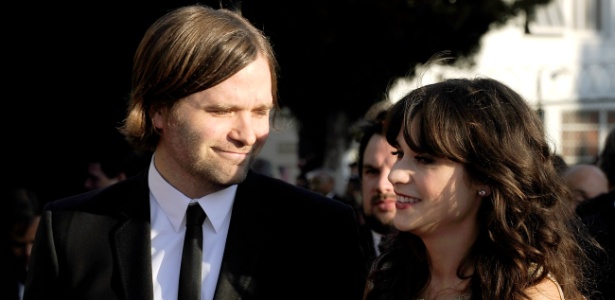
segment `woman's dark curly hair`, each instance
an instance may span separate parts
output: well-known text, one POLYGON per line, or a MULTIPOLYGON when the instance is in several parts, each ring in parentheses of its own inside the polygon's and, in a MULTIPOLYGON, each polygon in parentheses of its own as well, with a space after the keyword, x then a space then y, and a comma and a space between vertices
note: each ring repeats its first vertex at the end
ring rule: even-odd
MULTIPOLYGON (((588 245, 580 240, 586 234, 580 232, 583 228, 577 216, 566 207, 571 195, 554 167, 555 156, 550 149, 540 118, 520 95, 507 86, 493 79, 478 78, 474 79, 451 79, 412 90, 389 110, 385 123, 385 131, 388 142, 395 146, 397 134, 401 131, 408 146, 417 153, 428 153, 437 157, 443 157, 462 164, 472 180, 490 186, 492 193, 482 203, 478 214, 480 231, 476 241, 459 267, 471 265, 474 271, 469 278, 469 288, 473 299, 517 300, 527 298, 524 290, 542 281, 549 273, 561 285, 567 300, 582 299, 587 290, 584 272, 591 262, 583 249, 588 245), (410 123, 414 126, 411 139, 410 123)), ((428 254, 421 239, 409 232, 397 232, 389 239, 387 249, 374 264, 369 279, 365 299, 415 299, 428 284, 430 276, 428 254)))

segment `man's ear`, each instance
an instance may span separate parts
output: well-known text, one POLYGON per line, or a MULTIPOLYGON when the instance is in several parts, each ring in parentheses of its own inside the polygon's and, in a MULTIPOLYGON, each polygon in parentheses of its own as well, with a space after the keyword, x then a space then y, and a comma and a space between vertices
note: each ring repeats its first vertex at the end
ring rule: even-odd
POLYGON ((149 113, 151 117, 151 121, 153 126, 156 130, 160 130, 164 127, 166 118, 166 110, 165 110, 150 108, 149 113))

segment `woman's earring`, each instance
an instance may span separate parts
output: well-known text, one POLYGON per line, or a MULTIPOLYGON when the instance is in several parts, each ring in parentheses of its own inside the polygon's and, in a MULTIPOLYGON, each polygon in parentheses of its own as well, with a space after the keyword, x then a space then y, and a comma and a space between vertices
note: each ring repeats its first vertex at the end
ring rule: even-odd
POLYGON ((479 196, 484 197, 486 195, 486 191, 484 190, 480 190, 478 193, 479 196))

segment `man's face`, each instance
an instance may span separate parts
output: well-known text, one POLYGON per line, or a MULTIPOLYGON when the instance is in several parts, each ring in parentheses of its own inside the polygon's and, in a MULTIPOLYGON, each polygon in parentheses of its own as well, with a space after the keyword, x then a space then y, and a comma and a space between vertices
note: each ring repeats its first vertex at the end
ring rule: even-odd
POLYGON ((35 218, 25 230, 22 228, 14 227, 10 234, 11 242, 11 250, 14 256, 22 262, 24 269, 28 266, 31 254, 31 250, 34 242, 36 233, 40 220, 40 216, 36 216, 35 218))
POLYGON ((156 167, 167 180, 175 186, 190 185, 192 189, 200 189, 191 191, 192 196, 199 197, 243 181, 248 171, 251 161, 255 159, 263 146, 269 133, 270 113, 274 105, 273 101, 270 70, 266 59, 260 56, 256 60, 234 75, 219 84, 208 89, 191 95, 179 101, 173 109, 156 112, 153 116, 153 124, 161 133, 160 141, 155 153, 156 167))
POLYGON ((363 162, 361 178, 363 205, 363 210, 365 215, 374 217, 383 224, 391 224, 396 210, 395 206, 396 196, 394 193, 392 184, 388 181, 387 177, 397 158, 391 153, 396 150, 386 141, 385 137, 379 134, 374 134, 368 141, 363 157, 363 162))
POLYGON ((105 174, 101 167, 101 163, 97 162, 88 162, 87 177, 84 183, 84 187, 88 190, 92 190, 101 188, 109 186, 122 180, 122 178, 118 177, 110 178, 105 174))
POLYGON ((572 192, 575 199, 578 203, 577 204, 595 197, 601 194, 608 192, 608 180, 606 176, 600 168, 594 165, 584 164, 581 164, 570 167, 565 171, 563 177, 566 183, 572 192))
POLYGON ((321 174, 317 174, 317 175, 313 177, 310 181, 310 189, 314 191, 323 195, 326 195, 330 193, 333 189, 334 188, 332 180, 326 176, 321 174))

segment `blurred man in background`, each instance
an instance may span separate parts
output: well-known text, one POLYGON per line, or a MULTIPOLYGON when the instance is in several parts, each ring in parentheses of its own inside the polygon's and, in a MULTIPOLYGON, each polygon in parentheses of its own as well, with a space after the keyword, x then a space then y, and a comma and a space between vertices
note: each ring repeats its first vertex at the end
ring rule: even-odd
POLYGON ((392 186, 387 177, 397 158, 392 154, 395 150, 386 140, 382 133, 384 119, 388 102, 378 102, 366 114, 366 123, 360 127, 360 132, 358 158, 358 168, 361 184, 363 216, 364 221, 362 233, 364 246, 366 252, 368 268, 380 252, 380 247, 385 236, 392 229, 392 221, 396 211, 395 207, 396 197, 392 186))

